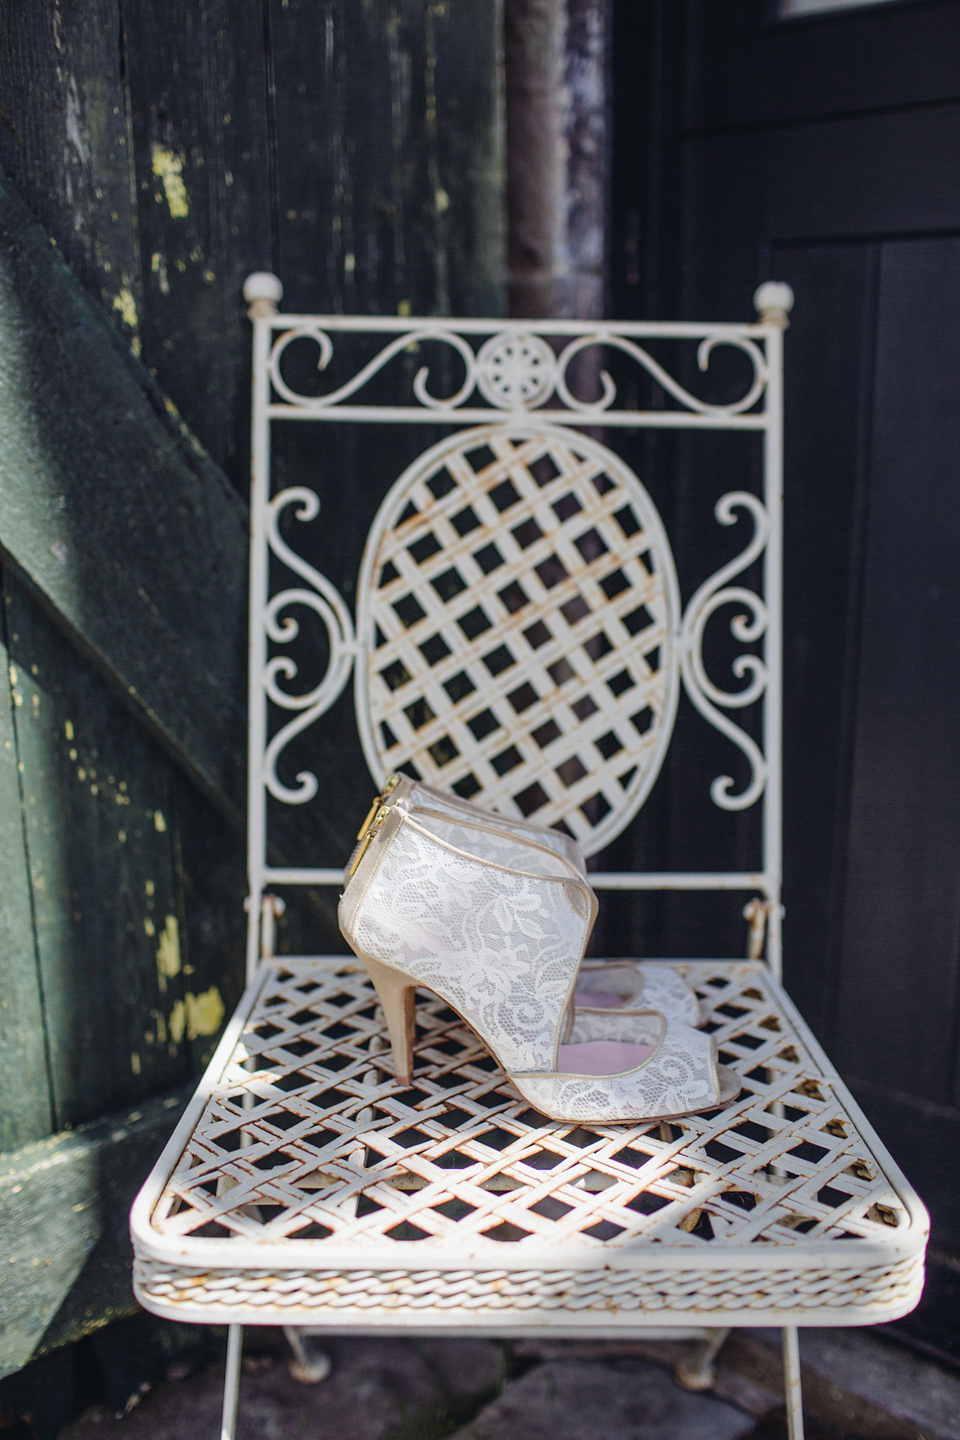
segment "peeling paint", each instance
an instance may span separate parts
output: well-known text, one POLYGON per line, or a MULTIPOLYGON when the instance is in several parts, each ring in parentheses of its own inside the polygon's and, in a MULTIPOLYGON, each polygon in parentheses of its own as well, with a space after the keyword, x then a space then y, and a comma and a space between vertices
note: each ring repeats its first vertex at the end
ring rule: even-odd
POLYGON ((167 830, 167 824, 164 816, 160 810, 154 811, 154 822, 155 830, 159 833, 165 833, 167 830))
MULTIPOLYGON (((181 970, 181 959, 178 922, 174 915, 167 914, 164 929, 160 936, 156 956, 159 987, 162 993, 166 991, 168 980, 177 976, 181 970)), ((144 927, 149 935, 153 929, 153 923, 147 918, 144 922, 144 927)))
POLYGON ((199 1036, 207 1036, 216 1033, 224 1019, 225 1008, 217 987, 213 986, 198 996, 188 992, 186 996, 187 1030, 188 1038, 193 1039, 199 1036))
POLYGON ((168 1033, 174 1046, 179 1045, 183 1038, 186 1026, 186 1010, 183 1000, 178 999, 172 1009, 168 1020, 168 1033))
POLYGON ((145 933, 148 937, 153 937, 156 933, 156 928, 153 920, 149 917, 144 917, 143 926, 145 933))
POLYGON ((75 732, 72 722, 68 719, 64 723, 64 729, 65 737, 69 743, 73 741, 75 732))
POLYGON ((75 76, 70 76, 67 83, 65 125, 66 136, 72 146, 79 161, 84 165, 89 164, 91 157, 90 149, 83 131, 82 116, 78 85, 75 76))
POLYGON ((185 218, 189 213, 189 197, 182 176, 184 156, 155 143, 152 146, 152 173, 161 181, 171 218, 185 218))
POLYGON ((151 256, 151 271, 157 276, 160 292, 165 296, 170 294, 169 279, 165 260, 159 252, 153 252, 151 256))
POLYGON ((211 986, 208 990, 196 995, 188 991, 183 1000, 177 1000, 171 1011, 168 1022, 168 1033, 174 1045, 178 1045, 185 1035, 190 1040, 214 1034, 220 1029, 225 1013, 224 1003, 216 986, 211 986))
POLYGON ((118 313, 126 326, 132 330, 136 330, 139 322, 137 307, 135 298, 128 286, 124 285, 112 301, 112 309, 118 313))

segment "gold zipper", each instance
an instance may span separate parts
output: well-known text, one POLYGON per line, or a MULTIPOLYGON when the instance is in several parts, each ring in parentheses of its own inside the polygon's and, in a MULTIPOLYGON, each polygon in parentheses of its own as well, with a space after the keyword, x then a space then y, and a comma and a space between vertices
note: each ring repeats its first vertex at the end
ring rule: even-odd
POLYGON ((361 843, 357 849, 349 871, 351 877, 355 873, 364 854, 371 841, 381 828, 391 807, 380 803, 372 820, 362 834, 361 843))
POLYGON ((402 776, 395 772, 387 777, 380 795, 381 802, 385 802, 400 783, 402 776))
POLYGON ((357 833, 356 840, 359 841, 369 830, 378 809, 387 799, 400 782, 401 776, 396 773, 392 773, 385 782, 382 791, 375 796, 368 812, 357 833))

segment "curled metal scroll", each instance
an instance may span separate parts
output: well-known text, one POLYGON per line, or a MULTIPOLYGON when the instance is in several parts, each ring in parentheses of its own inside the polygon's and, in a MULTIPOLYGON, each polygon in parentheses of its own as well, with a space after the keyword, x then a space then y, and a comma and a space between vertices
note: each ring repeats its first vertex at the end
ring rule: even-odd
POLYGON ((698 588, 688 604, 682 623, 681 672, 686 692, 701 715, 740 749, 750 766, 750 778, 744 789, 734 794, 735 780, 727 774, 716 777, 709 788, 712 800, 720 808, 730 811, 746 810, 758 800, 766 785, 768 766, 759 745, 723 711, 745 708, 759 701, 768 686, 768 670, 763 658, 752 653, 736 656, 731 667, 735 679, 747 682, 736 690, 725 690, 707 675, 703 657, 703 641, 707 624, 721 608, 731 605, 744 607, 731 618, 730 631, 736 641, 745 644, 755 643, 765 635, 768 625, 768 610, 760 595, 746 588, 728 583, 758 559, 767 545, 770 520, 762 503, 749 492, 731 492, 719 499, 714 512, 719 523, 729 526, 737 522, 737 511, 746 511, 753 520, 754 532, 746 547, 698 588))
POLYGON ((760 348, 743 336, 714 335, 706 337, 698 347, 697 356, 700 371, 706 371, 713 351, 720 345, 730 346, 744 353, 751 362, 752 374, 750 386, 739 400, 723 405, 716 405, 699 399, 678 382, 642 347, 624 337, 604 332, 591 336, 584 336, 570 343, 558 356, 556 393, 565 405, 576 411, 608 411, 613 404, 617 393, 614 381, 605 369, 598 372, 602 392, 599 399, 592 401, 580 401, 569 390, 566 380, 567 370, 575 356, 592 347, 601 346, 618 350, 630 356, 680 404, 695 413, 714 416, 739 414, 749 410, 763 392, 768 378, 766 362, 760 348))
POLYGON ((280 535, 280 518, 288 506, 297 505, 293 513, 297 520, 308 523, 320 513, 320 502, 315 492, 305 487, 291 487, 278 494, 269 505, 267 530, 269 550, 304 581, 309 588, 293 587, 277 592, 266 604, 261 621, 268 639, 278 646, 292 643, 300 633, 300 622, 291 611, 301 608, 313 613, 325 628, 330 652, 326 671, 315 686, 298 692, 284 687, 298 678, 298 663, 287 653, 274 654, 264 667, 264 690, 270 701, 282 709, 298 713, 277 731, 264 751, 264 781, 271 796, 287 804, 303 804, 313 799, 318 789, 317 777, 307 770, 297 773, 295 787, 287 786, 277 775, 277 764, 287 745, 332 706, 348 681, 356 652, 354 625, 348 608, 332 583, 292 549, 280 535))
POLYGON ((281 362, 285 349, 297 339, 312 340, 319 348, 317 370, 325 370, 333 355, 333 343, 328 333, 318 326, 301 326, 284 334, 273 347, 270 362, 270 374, 274 389, 289 402, 298 406, 321 410, 334 408, 355 395, 398 354, 427 341, 444 343, 457 354, 465 366, 465 378, 459 389, 447 397, 432 395, 428 387, 430 376, 429 365, 421 366, 413 379, 413 389, 416 399, 426 408, 458 408, 468 399, 476 385, 475 356, 469 345, 458 334, 424 329, 412 330, 391 341, 346 383, 323 395, 304 395, 293 390, 281 376, 281 362))
MULTIPOLYGON (((327 411, 354 398, 400 353, 431 341, 452 350, 464 366, 464 380, 454 392, 443 397, 430 388, 430 364, 421 365, 412 382, 413 397, 426 410, 462 409, 476 392, 493 411, 534 412, 556 396, 563 406, 581 416, 610 412, 617 398, 617 387, 607 370, 599 370, 600 396, 593 400, 578 399, 568 385, 568 370, 575 357, 592 348, 616 349, 634 360, 684 409, 703 416, 726 417, 746 413, 762 395, 769 378, 764 352, 749 337, 723 331, 705 336, 696 350, 699 369, 706 372, 714 351, 723 345, 745 354, 751 366, 750 383, 741 398, 726 404, 712 404, 695 396, 677 380, 640 344, 604 328, 570 341, 554 357, 544 338, 533 333, 511 330, 494 333, 475 353, 464 337, 438 323, 436 327, 421 325, 392 339, 348 381, 323 395, 308 395, 295 391, 281 375, 281 362, 288 345, 305 338, 318 346, 318 370, 325 370, 334 356, 334 341, 320 325, 299 325, 284 333, 274 344, 270 361, 271 381, 276 392, 291 404, 308 410, 327 411)), ((381 408, 370 404, 372 414, 381 408)))

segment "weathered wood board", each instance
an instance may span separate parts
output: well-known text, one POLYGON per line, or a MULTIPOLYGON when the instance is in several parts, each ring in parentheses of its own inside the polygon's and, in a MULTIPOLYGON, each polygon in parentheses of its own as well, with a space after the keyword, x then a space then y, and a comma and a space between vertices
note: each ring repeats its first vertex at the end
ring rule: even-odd
POLYGON ((20 765, 14 717, 14 697, 9 681, 11 664, 3 622, 0 632, 4 642, 0 648, 4 682, 0 689, 0 1097, 0 1154, 48 1135, 53 1120, 44 1028, 43 997, 37 961, 24 822, 20 765))
POLYGON ((264 21, 260 5, 218 0, 174 0, 159 7, 148 0, 123 0, 123 40, 143 298, 138 333, 152 373, 206 449, 244 495, 247 487, 249 346, 241 293, 244 277, 251 271, 274 268, 264 21))
MULTIPOLYGON (((255 1, 125 1, 64 7, 61 0, 14 0, 0 15, 0 604, 11 654, 0 701, 0 1085, 5 1093, 0 1131, 0 1250, 7 1259, 1 1373, 130 1309, 124 1213, 172 1114, 153 1098, 188 1079, 205 1060, 240 987, 245 919, 243 834, 249 334, 239 289, 250 269, 276 269, 287 287, 286 308, 501 312, 504 296, 499 0, 255 1)), ((328 864, 345 854, 367 799, 346 704, 331 715, 318 761, 331 781, 329 814, 306 842, 328 864)), ((353 546, 356 512, 375 503, 361 452, 337 473, 327 518, 353 546)), ((291 905, 281 942, 336 942, 328 917, 308 905, 291 905)), ((291 480, 318 455, 292 446, 286 457, 291 480)))
POLYGON ((172 1129, 189 1095, 184 1091, 153 1099, 140 1107, 21 1148, 12 1156, 0 1156, 0 1208, 4 1216, 2 1256, 4 1282, 0 1290, 0 1376, 18 1369, 35 1357, 131 1310, 127 1218, 131 1198, 172 1129))
POLYGON ((0 548, 82 650, 141 708, 145 722, 175 751, 178 761, 227 808, 238 808, 242 791, 246 511, 219 471, 165 409, 164 399, 101 311, 86 298, 44 234, 9 187, 1 187, 0 206, 0 548))

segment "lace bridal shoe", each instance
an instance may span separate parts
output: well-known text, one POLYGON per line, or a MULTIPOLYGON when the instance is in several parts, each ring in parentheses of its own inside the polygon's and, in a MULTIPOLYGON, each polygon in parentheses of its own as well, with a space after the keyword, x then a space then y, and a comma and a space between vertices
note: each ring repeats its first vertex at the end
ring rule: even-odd
POLYGON ((361 846, 340 903, 340 929, 367 967, 383 1006, 391 1038, 397 1077, 405 1084, 411 1080, 415 987, 426 986, 452 1007, 483 1040, 519 1093, 537 1110, 558 1120, 600 1123, 668 1117, 718 1107, 739 1094, 739 1080, 716 1060, 713 1038, 655 1012, 633 1012, 633 1039, 563 1043, 570 1001, 596 910, 595 896, 580 875, 548 847, 530 846, 525 869, 476 855, 471 844, 483 828, 430 811, 410 812, 399 806, 381 806, 361 846))
MULTIPOLYGON (((569 1039, 629 1038, 622 1022, 609 1023, 615 1012, 629 1025, 628 1017, 638 1010, 652 1010, 695 1027, 706 1017, 695 994, 670 965, 662 962, 589 962, 579 976, 574 997, 576 1013, 569 1039)), ((425 783, 397 773, 389 776, 357 835, 358 842, 346 870, 351 876, 370 825, 381 805, 389 803, 414 813, 425 809, 477 827, 468 848, 477 856, 523 870, 528 846, 546 847, 565 859, 578 875, 588 879, 585 860, 577 842, 561 831, 504 816, 425 783)))

